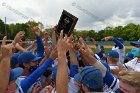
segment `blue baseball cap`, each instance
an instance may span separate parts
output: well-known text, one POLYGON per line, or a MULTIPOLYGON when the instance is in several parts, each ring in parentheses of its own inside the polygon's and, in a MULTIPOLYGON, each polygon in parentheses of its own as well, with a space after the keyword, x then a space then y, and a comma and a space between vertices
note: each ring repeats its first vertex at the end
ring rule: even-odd
POLYGON ((140 48, 132 48, 131 51, 131 53, 135 56, 140 56, 140 48))
POLYGON ((30 51, 27 52, 24 52, 19 55, 18 60, 20 64, 29 62, 33 62, 37 61, 41 59, 41 57, 38 57, 32 54, 34 53, 30 51))
POLYGON ((122 43, 124 42, 123 38, 118 38, 116 39, 122 43))
POLYGON ((14 53, 11 58, 10 63, 11 65, 15 65, 19 63, 18 60, 18 58, 21 53, 14 53))
POLYGON ((87 66, 83 68, 79 73, 74 76, 74 80, 79 82, 85 85, 90 88, 94 89, 103 88, 103 78, 102 74, 100 70, 94 67, 90 66, 87 66))
POLYGON ((101 45, 100 47, 101 51, 104 51, 104 46, 101 45))
POLYGON ((134 59, 134 55, 130 52, 125 56, 122 58, 127 59, 129 60, 134 59))
POLYGON ((22 75, 23 71, 23 69, 19 67, 15 68, 10 70, 10 76, 9 80, 11 81, 15 80, 20 76, 22 75))
POLYGON ((129 43, 133 46, 137 46, 136 45, 140 46, 140 38, 138 41, 131 42, 129 43))
POLYGON ((119 58, 119 56, 118 52, 114 50, 110 50, 107 55, 109 57, 115 58, 119 58))

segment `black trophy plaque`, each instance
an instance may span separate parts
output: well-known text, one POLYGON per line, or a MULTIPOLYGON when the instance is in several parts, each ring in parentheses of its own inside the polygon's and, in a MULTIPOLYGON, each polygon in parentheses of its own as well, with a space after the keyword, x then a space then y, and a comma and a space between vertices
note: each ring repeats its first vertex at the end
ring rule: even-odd
POLYGON ((61 15, 60 19, 58 23, 57 30, 57 35, 59 35, 61 31, 62 29, 63 31, 63 33, 68 35, 69 37, 72 32, 78 20, 79 19, 65 10, 64 9, 61 15))

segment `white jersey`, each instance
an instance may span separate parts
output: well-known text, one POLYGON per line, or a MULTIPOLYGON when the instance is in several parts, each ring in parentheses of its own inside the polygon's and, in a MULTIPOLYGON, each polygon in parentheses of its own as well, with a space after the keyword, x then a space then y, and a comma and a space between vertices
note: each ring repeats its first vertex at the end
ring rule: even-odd
MULTIPOLYGON (((20 83, 21 83, 22 80, 26 78, 26 76, 19 76, 21 77, 17 78, 16 82, 17 86, 16 92, 14 93, 24 93, 22 88, 21 87, 20 83)), ((40 77, 28 90, 26 93, 32 93, 33 89, 35 86, 35 85, 40 83, 41 85, 40 79, 40 77)))
POLYGON ((114 50, 118 52, 119 56, 119 61, 122 65, 124 61, 124 58, 123 58, 125 55, 125 47, 124 44, 122 49, 119 49, 119 47, 114 47, 116 46, 112 47, 112 50, 114 50))
POLYGON ((135 58, 131 60, 124 64, 123 66, 129 70, 137 71, 140 72, 140 61, 138 61, 138 58, 135 58))
MULTIPOLYGON (((70 78, 69 82, 68 83, 68 93, 78 93, 79 89, 80 89, 79 86, 74 83, 74 78, 70 78)), ((55 89, 54 87, 51 93, 58 93, 56 91, 56 87, 55 89)))

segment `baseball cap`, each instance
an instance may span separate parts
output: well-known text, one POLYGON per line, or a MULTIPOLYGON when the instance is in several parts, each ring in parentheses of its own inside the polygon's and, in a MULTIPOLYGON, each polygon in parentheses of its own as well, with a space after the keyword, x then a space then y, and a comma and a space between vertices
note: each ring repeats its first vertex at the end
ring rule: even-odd
POLYGON ((35 57, 37 56, 33 55, 33 52, 29 51, 28 52, 24 52, 19 55, 18 60, 20 64, 29 62, 33 62, 37 61, 41 59, 41 57, 35 57))
POLYGON ((129 43, 133 46, 137 46, 136 45, 140 46, 140 38, 138 41, 131 42, 129 43))
POLYGON ((115 58, 119 58, 119 56, 118 52, 114 50, 110 50, 107 55, 109 57, 115 58))
POLYGON ((18 60, 18 58, 21 53, 14 53, 11 58, 10 63, 11 65, 15 65, 19 63, 18 60))
POLYGON ((131 53, 135 56, 140 56, 140 48, 132 48, 131 51, 131 53))
POLYGON ((116 39, 122 43, 124 42, 123 38, 118 38, 116 39))
POLYGON ((19 67, 15 68, 10 70, 10 81, 16 80, 18 77, 22 75, 23 71, 23 69, 19 67))
POLYGON ((103 45, 100 46, 101 51, 105 50, 103 45))
POLYGON ((130 60, 134 58, 134 55, 130 52, 125 56, 122 58, 130 60))
POLYGON ((83 68, 79 73, 74 76, 74 80, 79 82, 85 85, 90 88, 94 89, 103 88, 103 79, 102 74, 100 70, 92 66, 87 66, 83 68))

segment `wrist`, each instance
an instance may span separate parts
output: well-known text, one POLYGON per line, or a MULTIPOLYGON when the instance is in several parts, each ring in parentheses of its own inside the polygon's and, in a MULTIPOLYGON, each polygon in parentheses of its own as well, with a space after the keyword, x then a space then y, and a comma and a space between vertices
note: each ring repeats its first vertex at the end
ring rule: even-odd
POLYGON ((16 42, 14 41, 12 41, 12 43, 15 47, 16 46, 16 42))
POLYGON ((9 56, 2 56, 1 60, 6 61, 11 59, 11 57, 9 56))
POLYGON ((58 57, 61 57, 66 56, 66 52, 62 51, 61 51, 59 52, 58 53, 58 57))

